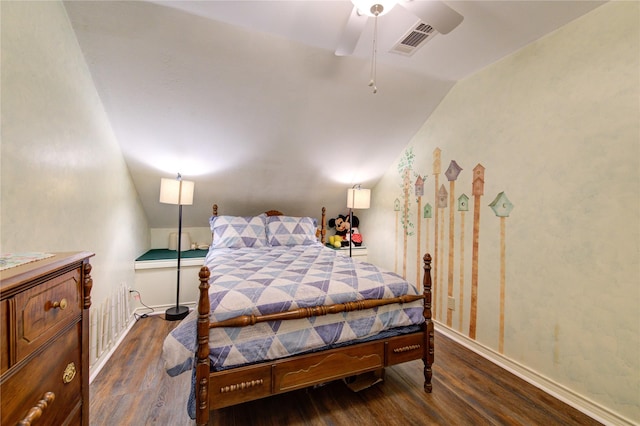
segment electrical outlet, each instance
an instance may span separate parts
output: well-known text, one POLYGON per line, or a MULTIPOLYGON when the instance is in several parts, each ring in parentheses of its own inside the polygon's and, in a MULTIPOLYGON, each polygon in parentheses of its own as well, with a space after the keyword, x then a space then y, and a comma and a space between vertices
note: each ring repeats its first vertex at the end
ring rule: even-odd
POLYGON ((454 311, 455 311, 455 303, 456 299, 453 297, 448 297, 447 302, 447 309, 454 311))

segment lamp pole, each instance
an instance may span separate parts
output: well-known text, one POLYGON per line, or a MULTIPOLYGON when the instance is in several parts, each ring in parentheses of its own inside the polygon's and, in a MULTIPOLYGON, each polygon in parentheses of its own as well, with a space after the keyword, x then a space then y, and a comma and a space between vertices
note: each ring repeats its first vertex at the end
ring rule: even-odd
POLYGON ((177 277, 176 298, 175 313, 178 314, 180 309, 179 304, 180 285, 181 271, 181 244, 182 222, 182 204, 179 204, 179 225, 178 229, 177 256, 177 277))
POLYGON ((166 310, 165 318, 169 321, 181 320, 189 314, 189 308, 186 306, 180 306, 179 298, 180 292, 181 262, 182 208, 183 204, 192 204, 193 200, 193 182, 183 181, 179 172, 176 179, 177 180, 172 182, 167 179, 163 179, 161 185, 161 197, 160 202, 172 204, 178 204, 179 221, 178 225, 177 244, 177 273, 176 296, 176 301, 175 306, 166 310), (167 184, 166 193, 163 193, 163 185, 167 184))
POLYGON ((353 240, 352 242, 353 230, 353 208, 368 209, 370 206, 370 189, 362 189, 360 184, 355 184, 352 188, 348 189, 347 202, 347 206, 349 209, 349 257, 352 257, 352 248, 353 240))
POLYGON ((349 211, 349 257, 352 257, 352 240, 353 230, 352 226, 353 220, 352 208, 350 208, 349 211))

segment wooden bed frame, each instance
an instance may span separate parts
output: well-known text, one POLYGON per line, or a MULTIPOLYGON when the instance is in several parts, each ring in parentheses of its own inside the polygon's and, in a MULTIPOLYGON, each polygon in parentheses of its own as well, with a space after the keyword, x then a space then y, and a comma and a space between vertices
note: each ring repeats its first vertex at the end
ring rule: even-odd
MULTIPOLYGON (((296 309, 290 311, 265 315, 245 315, 212 324, 209 319, 210 303, 208 294, 210 270, 204 265, 199 272, 200 292, 198 305, 196 378, 195 383, 196 425, 203 426, 209 423, 210 410, 221 408, 364 373, 380 370, 385 367, 422 358, 424 365, 424 391, 431 392, 432 365, 434 361, 434 328, 431 309, 431 255, 424 254, 423 295, 405 296, 384 300, 373 299, 347 303, 296 309), (210 371, 209 350, 209 330, 216 327, 243 327, 266 321, 296 319, 366 309, 393 303, 406 303, 423 298, 424 307, 423 314, 425 321, 418 332, 377 340, 352 344, 338 348, 283 358, 221 371, 210 371)), ((320 233, 324 243, 325 229, 325 210, 323 207, 320 233)), ((277 211, 268 211, 268 215, 282 215, 277 211)), ((217 215, 217 205, 213 205, 213 215, 217 215)))

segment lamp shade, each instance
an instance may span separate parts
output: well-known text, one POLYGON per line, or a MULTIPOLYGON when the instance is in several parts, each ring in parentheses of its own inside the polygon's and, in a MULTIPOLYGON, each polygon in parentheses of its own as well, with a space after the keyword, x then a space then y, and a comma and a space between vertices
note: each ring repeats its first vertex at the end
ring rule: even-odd
POLYGON ((161 178, 160 199, 158 200, 162 203, 179 205, 193 205, 194 181, 188 181, 175 179, 161 178))
POLYGON ((349 188, 347 195, 347 208, 354 209, 368 209, 370 206, 370 189, 353 188, 349 188))

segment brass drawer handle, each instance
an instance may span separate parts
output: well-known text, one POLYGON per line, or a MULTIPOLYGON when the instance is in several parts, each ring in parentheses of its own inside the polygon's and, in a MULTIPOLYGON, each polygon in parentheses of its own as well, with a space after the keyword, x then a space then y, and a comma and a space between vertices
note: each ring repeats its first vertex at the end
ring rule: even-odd
POLYGON ((74 378, 76 374, 76 369, 75 364, 71 361, 66 367, 63 374, 63 383, 67 384, 71 382, 74 378))
POLYGON ((68 304, 67 300, 68 299, 64 298, 62 300, 58 302, 59 301, 52 302, 52 305, 51 305, 53 309, 59 308, 60 310, 64 310, 67 308, 68 304))
POLYGON ((25 418, 18 422, 18 426, 29 426, 35 421, 43 415, 43 410, 50 404, 54 401, 56 395, 52 392, 46 392, 41 400, 38 401, 36 405, 30 409, 25 418))

